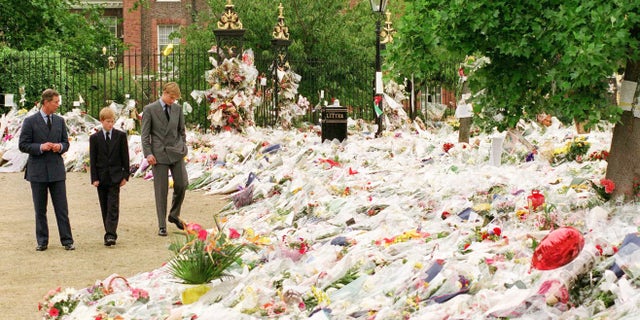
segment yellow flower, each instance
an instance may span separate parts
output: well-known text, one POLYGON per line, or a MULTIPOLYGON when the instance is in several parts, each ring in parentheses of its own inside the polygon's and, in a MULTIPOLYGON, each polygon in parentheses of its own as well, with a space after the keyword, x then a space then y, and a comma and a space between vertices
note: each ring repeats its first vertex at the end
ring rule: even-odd
POLYGON ((477 212, 486 212, 490 211, 491 207, 491 204, 489 203, 480 203, 473 206, 473 210, 477 212))
POLYGON ((245 236, 246 239, 250 242, 257 245, 267 245, 271 244, 271 239, 267 237, 256 235, 254 230, 250 228, 244 230, 245 236))
POLYGON ((516 216, 521 219, 525 217, 526 217, 529 212, 529 211, 523 208, 521 208, 516 211, 516 216))
POLYGON ((172 52, 174 47, 172 43, 170 44, 166 47, 165 48, 163 51, 163 55, 166 56, 170 55, 172 52))
POLYGON ((311 289, 312 293, 318 302, 318 305, 328 305, 330 304, 330 300, 328 295, 324 291, 320 289, 315 286, 311 286, 311 289))

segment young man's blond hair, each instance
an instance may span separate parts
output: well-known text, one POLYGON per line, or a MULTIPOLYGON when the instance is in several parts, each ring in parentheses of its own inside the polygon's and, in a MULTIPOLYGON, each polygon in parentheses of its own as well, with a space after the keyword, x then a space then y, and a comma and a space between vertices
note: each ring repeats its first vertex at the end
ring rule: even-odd
POLYGON ((166 93, 170 95, 175 99, 180 99, 181 95, 181 92, 179 87, 177 83, 175 82, 169 82, 163 85, 163 93, 166 93))

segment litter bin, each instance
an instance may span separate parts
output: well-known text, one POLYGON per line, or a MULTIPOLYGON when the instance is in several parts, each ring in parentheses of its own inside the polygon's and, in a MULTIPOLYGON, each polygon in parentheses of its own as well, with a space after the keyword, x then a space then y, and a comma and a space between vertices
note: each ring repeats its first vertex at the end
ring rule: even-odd
POLYGON ((341 142, 347 138, 347 109, 348 108, 334 105, 331 105, 322 107, 321 128, 322 143, 326 140, 332 141, 333 139, 337 139, 341 142))

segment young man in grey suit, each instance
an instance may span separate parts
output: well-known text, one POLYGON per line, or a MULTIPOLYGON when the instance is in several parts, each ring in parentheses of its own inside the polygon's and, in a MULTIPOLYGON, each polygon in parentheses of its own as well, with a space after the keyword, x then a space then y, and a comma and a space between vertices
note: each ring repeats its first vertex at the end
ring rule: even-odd
POLYGON ((64 118, 58 115, 54 114, 60 105, 60 96, 58 92, 52 89, 46 89, 41 95, 41 110, 24 119, 19 140, 19 151, 29 154, 25 171, 25 179, 30 182, 35 212, 37 251, 43 251, 48 248, 49 240, 49 232, 47 220, 47 210, 48 192, 51 196, 55 214, 61 243, 66 250, 75 250, 68 214, 68 206, 66 192, 66 170, 62 156, 69 148, 69 142, 67 129, 64 118))
POLYGON ((179 86, 174 82, 170 82, 163 85, 161 98, 157 101, 145 106, 142 115, 142 128, 141 137, 144 156, 152 167, 155 199, 159 230, 158 236, 167 236, 166 224, 167 212, 167 199, 169 183, 169 171, 173 179, 173 195, 169 212, 168 221, 175 224, 178 229, 184 229, 185 224, 179 216, 188 185, 188 177, 184 159, 188 151, 186 144, 186 132, 182 108, 176 102, 181 96, 179 86))

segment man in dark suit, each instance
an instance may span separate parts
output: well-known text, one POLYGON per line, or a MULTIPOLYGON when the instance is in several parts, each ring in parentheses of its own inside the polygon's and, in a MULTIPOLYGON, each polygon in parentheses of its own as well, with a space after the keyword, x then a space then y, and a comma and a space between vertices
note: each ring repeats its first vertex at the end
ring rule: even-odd
POLYGON ((91 135, 89 140, 90 144, 90 168, 91 182, 93 186, 97 187, 102 216, 103 224, 105 230, 104 241, 104 246, 111 246, 116 244, 119 216, 120 188, 126 184, 130 175, 129 155, 127 138, 126 133, 113 128, 115 121, 115 111, 109 107, 104 107, 99 114, 99 118, 103 129, 91 135))
POLYGON ((39 111, 25 119, 22 125, 19 141, 19 151, 29 154, 25 171, 25 179, 30 182, 35 212, 37 251, 43 251, 47 249, 49 241, 49 232, 47 220, 47 209, 48 193, 50 193, 55 213, 61 243, 66 250, 75 250, 68 214, 68 206, 66 192, 66 170, 62 156, 69 148, 69 143, 67 129, 64 118, 54 113, 60 105, 60 96, 58 92, 52 89, 46 89, 42 94, 41 107, 39 111))
POLYGON ((188 177, 184 159, 187 154, 185 122, 181 107, 175 102, 180 98, 181 92, 176 82, 169 82, 162 87, 162 95, 159 100, 144 107, 142 119, 141 141, 145 158, 152 167, 155 199, 159 230, 158 235, 167 236, 166 226, 167 208, 167 200, 170 171, 173 181, 173 195, 168 220, 182 230, 185 224, 180 218, 180 213, 188 185, 188 177))

